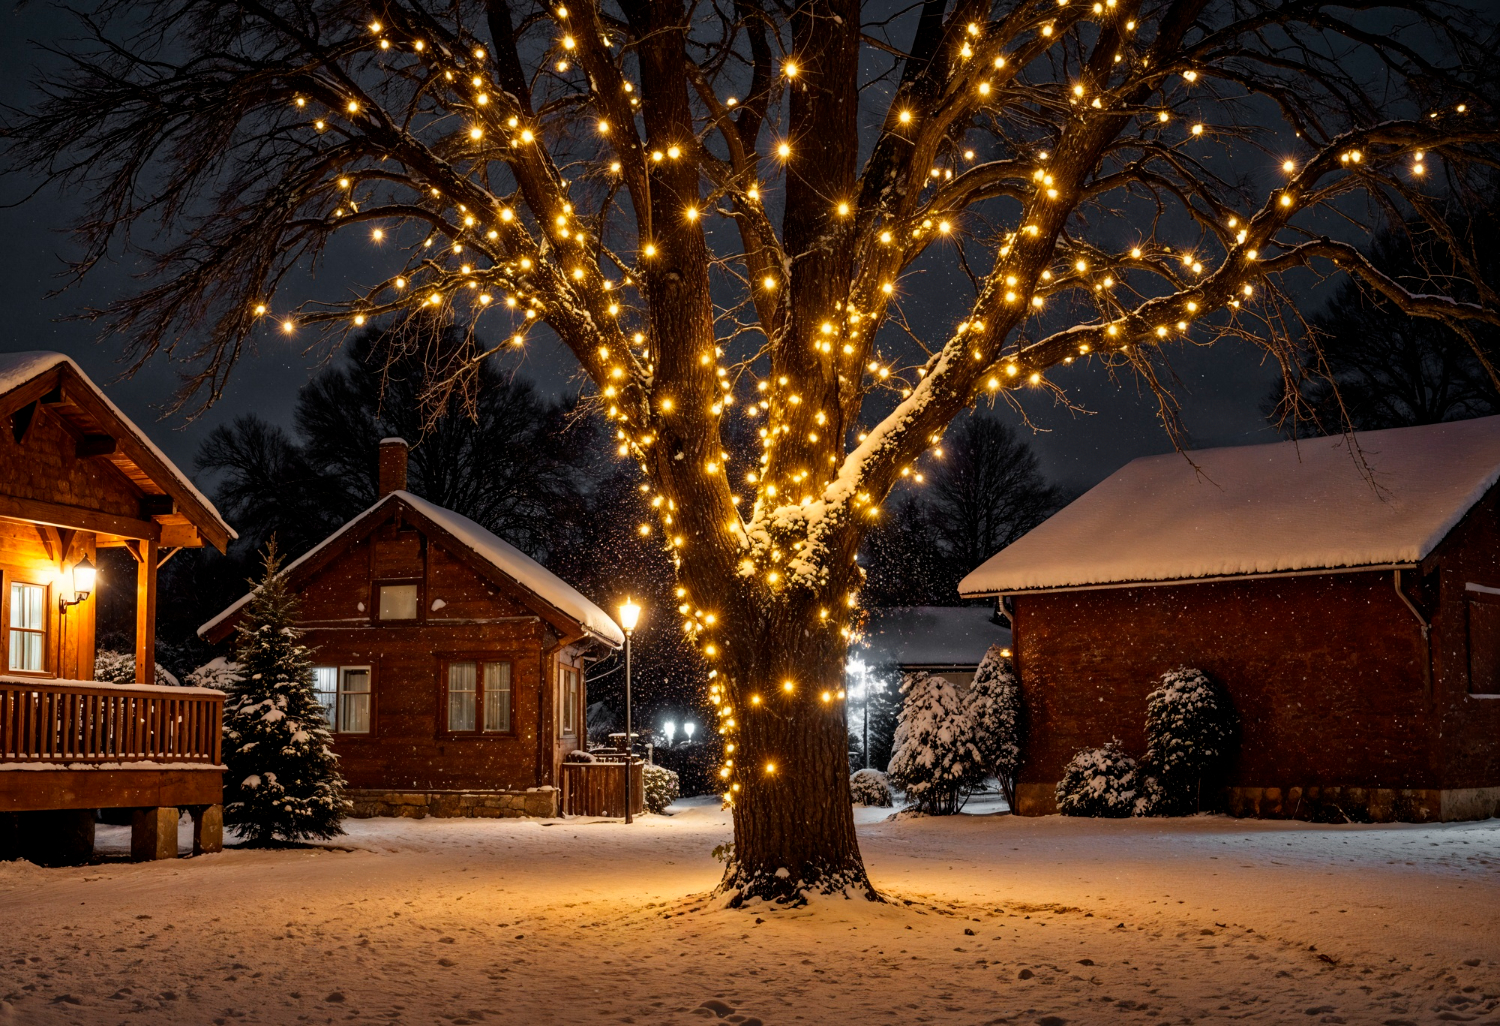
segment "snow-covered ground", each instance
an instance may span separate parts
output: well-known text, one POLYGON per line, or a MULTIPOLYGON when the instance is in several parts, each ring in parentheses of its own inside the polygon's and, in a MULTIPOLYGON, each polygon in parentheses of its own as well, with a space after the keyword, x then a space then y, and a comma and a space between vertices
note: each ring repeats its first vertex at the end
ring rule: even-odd
MULTIPOLYGON (((727 816, 712 805, 692 801, 628 827, 614 821, 352 820, 342 851, 238 851, 165 863, 45 870, 22 863, 0 864, 0 1024, 415 1023, 892 1023, 1158 1023, 1200 1019, 1365 1023, 1500 1022, 1500 821, 1438 826, 1317 826, 1222 819, 1097 821, 982 815, 885 821, 888 810, 859 810, 866 863, 891 904, 822 900, 802 909, 726 911, 705 898, 721 872, 709 851, 730 836, 727 816)), ((101 847, 122 844, 124 831, 101 829, 101 847)))

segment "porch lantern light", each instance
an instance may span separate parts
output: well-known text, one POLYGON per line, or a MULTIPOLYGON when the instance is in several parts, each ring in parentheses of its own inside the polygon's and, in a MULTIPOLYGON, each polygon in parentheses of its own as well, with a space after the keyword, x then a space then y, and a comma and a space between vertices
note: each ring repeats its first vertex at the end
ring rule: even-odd
POLYGON ((71 573, 73 598, 59 597, 60 610, 65 611, 68 607, 84 602, 95 589, 97 573, 95 565, 86 555, 74 565, 71 573))

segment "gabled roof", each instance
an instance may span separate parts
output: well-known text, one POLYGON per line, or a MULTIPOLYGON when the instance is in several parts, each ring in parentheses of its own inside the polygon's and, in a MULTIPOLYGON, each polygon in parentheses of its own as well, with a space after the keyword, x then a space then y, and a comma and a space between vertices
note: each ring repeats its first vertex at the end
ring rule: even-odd
POLYGON ((1343 436, 1147 457, 1133 461, 966 576, 958 588, 964 597, 1309 571, 1413 565, 1424 559, 1500 477, 1500 416, 1358 434, 1356 455, 1343 436), (1356 456, 1361 454, 1371 473, 1365 473, 1356 456))
POLYGON ((32 404, 44 404, 82 437, 104 443, 98 458, 112 464, 144 495, 170 498, 171 510, 151 517, 164 528, 181 527, 188 537, 172 544, 209 542, 222 552, 236 535, 214 506, 132 420, 126 416, 70 357, 57 352, 31 351, 0 354, 0 415, 14 415, 32 404))
POLYGON ((850 657, 862 659, 869 666, 892 664, 910 668, 935 667, 977 667, 991 645, 1010 646, 1011 631, 997 621, 991 604, 978 607, 885 607, 872 609, 865 633, 867 647, 863 650, 851 648, 850 657))
MULTIPOLYGON (((616 649, 624 643, 624 634, 612 618, 574 588, 520 550, 468 518, 405 491, 391 492, 291 563, 282 572, 296 583, 304 571, 319 565, 319 558, 341 539, 360 531, 399 507, 404 514, 413 514, 432 537, 466 553, 512 580, 541 603, 577 624, 586 634, 616 649)), ((254 592, 247 594, 198 629, 197 634, 207 637, 249 603, 254 592)))

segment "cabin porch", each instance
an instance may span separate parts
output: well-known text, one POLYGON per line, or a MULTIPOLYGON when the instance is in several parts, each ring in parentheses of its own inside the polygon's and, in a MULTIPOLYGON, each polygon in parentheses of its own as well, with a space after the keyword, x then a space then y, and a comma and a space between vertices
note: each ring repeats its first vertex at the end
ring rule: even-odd
POLYGON ((0 858, 22 857, 51 866, 86 861, 92 854, 96 809, 130 809, 133 859, 176 858, 179 812, 188 811, 194 819, 194 853, 222 850, 221 733, 224 694, 208 689, 0 677, 0 858))

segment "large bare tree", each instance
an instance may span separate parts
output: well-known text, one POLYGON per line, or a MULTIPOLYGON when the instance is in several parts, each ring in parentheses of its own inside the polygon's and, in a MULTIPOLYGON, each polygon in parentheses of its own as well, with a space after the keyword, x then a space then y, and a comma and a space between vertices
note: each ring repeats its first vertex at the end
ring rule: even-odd
MULTIPOLYGON (((841 674, 847 641, 860 625, 859 544, 895 484, 921 475, 954 415, 984 398, 1056 389, 1065 364, 1092 361, 1136 370, 1171 405, 1158 358, 1164 344, 1244 336, 1282 353, 1306 274, 1353 273, 1405 312, 1457 324, 1500 323, 1495 303, 1439 208, 1496 142, 1495 118, 1471 84, 1487 29, 1435 0, 927 0, 877 11, 850 0, 561 0, 552 7, 490 1, 146 0, 108 3, 83 20, 85 40, 64 46, 41 103, 9 122, 12 162, 84 195, 79 273, 133 245, 150 257, 142 290, 99 312, 136 367, 162 350, 192 365, 184 402, 216 399, 256 333, 282 330, 306 338, 424 309, 476 327, 443 379, 460 390, 478 363, 543 324, 575 357, 614 428, 619 454, 640 464, 647 532, 675 554, 681 626, 703 653, 724 742, 723 788, 734 809, 736 850, 723 884, 732 896, 795 900, 808 891, 874 894, 857 848, 848 790, 841 674), (1456 263, 1435 284, 1389 279, 1356 246, 1376 216, 1441 234, 1456 263), (937 332, 902 316, 918 270, 948 267, 974 288, 920 300, 951 307, 937 332), (307 272, 344 235, 370 243, 365 286, 308 282, 307 272), (750 418, 760 451, 743 467, 728 456, 730 419, 750 418), (1442 287, 1468 277, 1477 300, 1442 287)), ((356 259, 337 250, 346 282, 356 259)))

